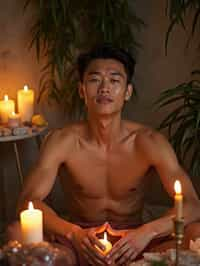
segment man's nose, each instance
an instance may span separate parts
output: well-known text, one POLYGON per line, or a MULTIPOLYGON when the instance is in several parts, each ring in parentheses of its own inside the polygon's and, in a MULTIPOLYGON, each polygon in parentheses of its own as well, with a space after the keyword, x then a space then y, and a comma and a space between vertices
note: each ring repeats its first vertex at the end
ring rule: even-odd
POLYGON ((106 94, 109 93, 110 90, 108 82, 106 80, 102 80, 102 81, 98 89, 98 92, 102 94, 106 94))

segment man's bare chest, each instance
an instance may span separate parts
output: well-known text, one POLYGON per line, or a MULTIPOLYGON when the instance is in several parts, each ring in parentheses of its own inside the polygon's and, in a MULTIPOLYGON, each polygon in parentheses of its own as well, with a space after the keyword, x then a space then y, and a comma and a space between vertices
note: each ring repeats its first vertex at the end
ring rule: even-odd
POLYGON ((80 149, 79 152, 72 154, 66 163, 66 167, 67 167, 71 177, 71 183, 78 188, 86 194, 91 195, 98 196, 106 195, 120 198, 132 191, 137 190, 141 185, 143 178, 145 174, 148 169, 148 165, 146 161, 137 154, 137 152, 130 151, 128 148, 124 148, 118 147, 118 148, 108 152, 101 151, 97 149, 80 149))

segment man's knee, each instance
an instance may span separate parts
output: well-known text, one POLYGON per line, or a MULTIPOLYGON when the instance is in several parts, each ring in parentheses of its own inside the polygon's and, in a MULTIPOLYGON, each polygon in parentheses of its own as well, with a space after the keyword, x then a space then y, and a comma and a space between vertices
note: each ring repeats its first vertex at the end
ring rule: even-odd
POLYGON ((9 224, 6 230, 6 236, 5 234, 6 240, 7 241, 12 240, 16 240, 20 242, 21 242, 22 237, 21 235, 21 231, 20 224, 17 220, 17 222, 15 222, 11 224, 9 224))

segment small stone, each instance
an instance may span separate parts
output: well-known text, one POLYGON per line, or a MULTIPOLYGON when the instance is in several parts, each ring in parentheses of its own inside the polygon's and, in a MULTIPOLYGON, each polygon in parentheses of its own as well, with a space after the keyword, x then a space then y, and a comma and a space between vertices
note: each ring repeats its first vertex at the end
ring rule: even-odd
POLYGON ((16 127, 18 128, 14 128, 12 134, 16 136, 20 136, 24 135, 28 133, 28 127, 16 127))
POLYGON ((4 127, 2 130, 2 135, 5 136, 11 136, 12 134, 12 130, 8 128, 4 127))

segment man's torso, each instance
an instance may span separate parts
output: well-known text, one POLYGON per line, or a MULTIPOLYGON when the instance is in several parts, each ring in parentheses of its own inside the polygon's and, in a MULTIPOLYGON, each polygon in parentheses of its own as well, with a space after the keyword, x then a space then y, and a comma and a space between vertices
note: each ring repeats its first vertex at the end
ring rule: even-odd
POLYGON ((143 205, 144 196, 148 181, 145 176, 150 167, 148 160, 143 155, 140 151, 136 140, 139 134, 143 134, 145 129, 142 126, 133 124, 128 122, 124 122, 124 133, 121 139, 112 145, 109 149, 105 149, 96 143, 89 140, 86 133, 84 124, 76 126, 76 132, 74 135, 70 151, 67 155, 60 169, 61 182, 66 196, 67 207, 73 220, 89 222, 95 222, 99 223, 107 221, 119 223, 140 223, 143 205))

